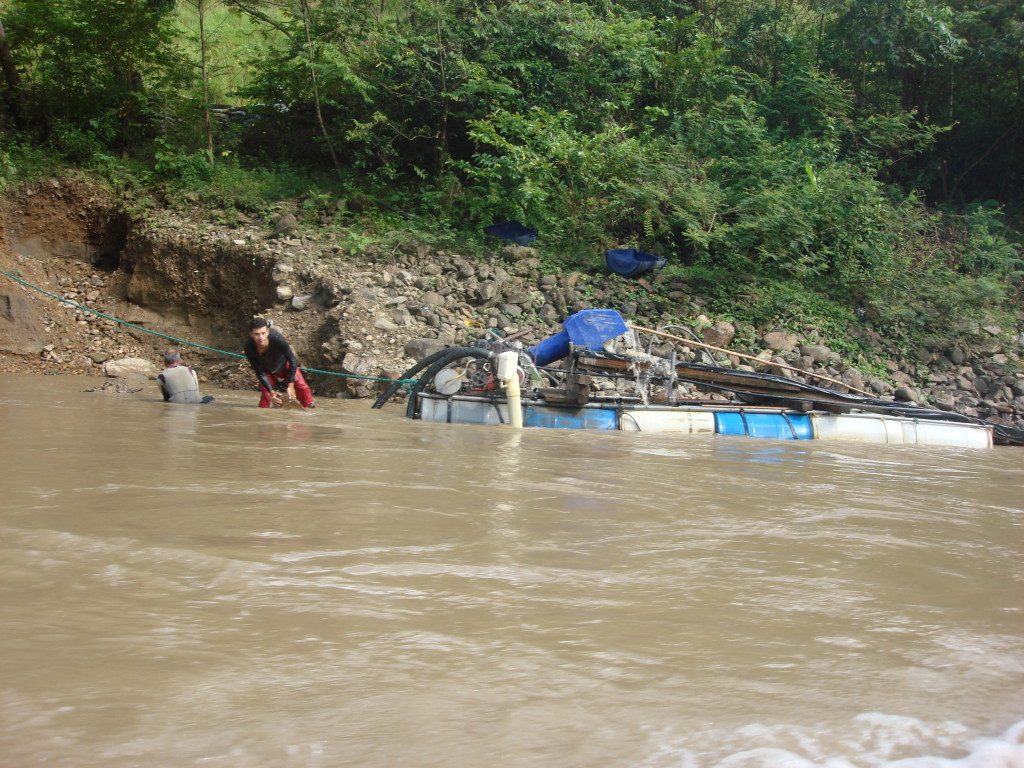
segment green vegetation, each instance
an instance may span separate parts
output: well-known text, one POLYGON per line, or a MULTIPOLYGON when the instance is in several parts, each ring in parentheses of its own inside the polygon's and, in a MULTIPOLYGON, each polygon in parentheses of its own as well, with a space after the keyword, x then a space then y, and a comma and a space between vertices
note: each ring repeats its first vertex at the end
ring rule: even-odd
POLYGON ((424 242, 452 240, 471 251, 483 225, 512 217, 539 230, 542 259, 553 268, 597 271, 605 248, 637 247, 669 258, 664 285, 684 282, 711 298, 714 311, 755 327, 815 325, 841 339, 845 327, 866 324, 903 345, 954 343, 980 324, 1019 325, 1024 297, 1024 255, 1019 224, 1024 206, 1024 92, 1024 9, 1009 0, 886 0, 678 2, 674 0, 405 0, 178 0, 9 0, 3 15, 0 186, 45 172, 45 162, 79 164, 144 199, 156 189, 222 210, 267 213, 281 198, 292 198, 310 225, 335 212, 348 228, 346 251, 406 232, 424 242))

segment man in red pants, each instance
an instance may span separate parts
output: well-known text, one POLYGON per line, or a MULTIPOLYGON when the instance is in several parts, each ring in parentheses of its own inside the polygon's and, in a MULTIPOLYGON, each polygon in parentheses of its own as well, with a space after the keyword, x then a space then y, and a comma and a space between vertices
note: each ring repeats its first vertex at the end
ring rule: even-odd
POLYGON ((290 400, 297 400, 305 409, 314 407, 312 394, 303 376, 294 352, 285 337, 278 331, 271 329, 269 321, 260 316, 252 319, 250 337, 245 346, 245 354, 259 381, 261 396, 259 404, 260 408, 279 407, 283 404, 281 393, 275 391, 275 385, 287 382, 287 395, 290 400))

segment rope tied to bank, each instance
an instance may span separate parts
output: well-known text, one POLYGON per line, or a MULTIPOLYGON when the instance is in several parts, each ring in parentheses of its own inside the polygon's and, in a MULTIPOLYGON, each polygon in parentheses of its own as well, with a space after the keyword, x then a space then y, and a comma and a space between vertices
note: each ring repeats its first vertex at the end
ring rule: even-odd
MULTIPOLYGON (((4 275, 13 281, 81 311, 90 313, 104 319, 138 331, 156 336, 181 344, 201 349, 218 354, 236 358, 245 359, 245 355, 218 349, 183 339, 178 338, 119 319, 50 292, 6 271, 0 270, 0 275, 4 275)), ((385 382, 401 386, 409 390, 415 385, 416 380, 410 379, 396 379, 368 376, 309 368, 300 366, 303 372, 365 380, 385 382)))

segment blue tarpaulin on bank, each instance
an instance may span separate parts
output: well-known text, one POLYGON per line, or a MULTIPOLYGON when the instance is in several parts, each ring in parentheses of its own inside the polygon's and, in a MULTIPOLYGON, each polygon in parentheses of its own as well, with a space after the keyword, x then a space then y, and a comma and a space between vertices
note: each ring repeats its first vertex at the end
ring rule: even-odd
POLYGON ((638 277, 652 272, 665 266, 666 260, 649 253, 634 249, 619 249, 605 251, 605 263, 607 268, 614 273, 626 277, 638 277))
POLYGON ((494 224, 484 227, 483 230, 486 234, 521 245, 527 245, 537 239, 537 231, 523 225, 517 221, 513 220, 494 224))

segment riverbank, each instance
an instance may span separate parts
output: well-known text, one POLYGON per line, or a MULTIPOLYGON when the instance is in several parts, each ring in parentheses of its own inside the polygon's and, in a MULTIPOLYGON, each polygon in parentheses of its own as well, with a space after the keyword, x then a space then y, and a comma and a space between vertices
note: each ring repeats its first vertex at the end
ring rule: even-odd
MULTIPOLYGON (((116 372, 115 362, 133 357, 149 361, 155 374, 163 348, 178 345, 205 382, 228 388, 254 388, 255 382, 241 354, 250 315, 266 314, 291 341, 304 367, 320 370, 309 377, 318 396, 363 398, 377 395, 381 379, 394 379, 420 358, 449 344, 467 344, 489 333, 516 334, 527 346, 559 331, 564 317, 583 309, 608 306, 643 327, 684 326, 704 343, 758 358, 758 363, 715 352, 713 362, 803 378, 790 367, 835 379, 884 398, 912 402, 1024 429, 1024 333, 994 326, 976 328, 972 345, 902 352, 867 326, 848 330, 846 339, 826 338, 821 328, 748 327, 711 314, 707 300, 685 282, 661 275, 629 280, 598 270, 560 273, 546 269, 538 249, 497 245, 482 258, 411 241, 391 249, 343 247, 331 228, 306 227, 283 211, 274 224, 244 215, 220 224, 215 211, 157 206, 136 215, 94 185, 72 178, 53 178, 12 191, 0 205, 0 282, 0 370, 69 374, 116 372), (855 360, 845 359, 832 348, 852 346, 865 351, 855 360)), ((681 354, 710 363, 709 353, 693 346, 681 354)))

